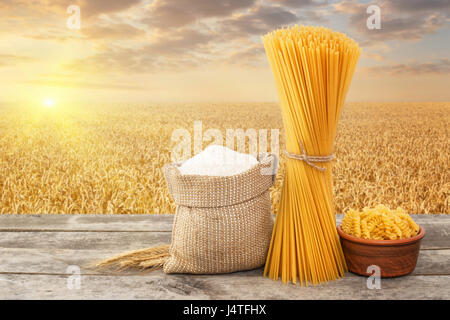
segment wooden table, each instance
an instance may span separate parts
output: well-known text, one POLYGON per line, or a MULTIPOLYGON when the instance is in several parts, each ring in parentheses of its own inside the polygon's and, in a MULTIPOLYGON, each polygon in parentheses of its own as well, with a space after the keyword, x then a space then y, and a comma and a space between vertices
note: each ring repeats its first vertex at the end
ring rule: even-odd
POLYGON ((166 275, 160 270, 150 273, 103 274, 84 267, 91 262, 128 250, 148 247, 170 242, 173 215, 2 215, 0 219, 0 299, 450 299, 450 215, 420 215, 412 217, 427 230, 427 234, 423 241, 418 264, 412 275, 393 279, 381 279, 381 290, 367 288, 366 278, 349 273, 342 279, 318 286, 302 287, 292 284, 285 285, 262 276, 262 269, 225 275, 166 275))

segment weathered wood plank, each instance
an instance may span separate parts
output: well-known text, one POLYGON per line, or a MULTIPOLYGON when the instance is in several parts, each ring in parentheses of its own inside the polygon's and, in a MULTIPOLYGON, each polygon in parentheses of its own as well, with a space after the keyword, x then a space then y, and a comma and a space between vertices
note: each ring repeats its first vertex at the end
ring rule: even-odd
MULTIPOLYGON (((150 214, 144 215, 97 215, 0 215, 0 231, 34 230, 39 231, 117 231, 172 231, 173 214, 155 215, 150 214)), ((447 236, 450 235, 450 215, 412 215, 413 219, 425 227, 428 226, 440 225, 448 228, 448 232, 447 236)), ((341 220, 343 215, 337 215, 338 224, 341 220)))
POLYGON ((449 299, 450 276, 424 276, 406 277, 391 279, 381 279, 381 290, 369 290, 366 285, 368 280, 364 277, 348 277, 319 286, 302 287, 292 284, 283 284, 279 281, 274 281, 257 274, 250 276, 246 273, 239 273, 217 276, 174 275, 170 276, 164 275, 160 270, 149 274, 123 277, 81 275, 81 289, 68 289, 67 283, 69 275, 34 275, 0 274, 0 299, 365 299, 449 299))
MULTIPOLYGON (((152 246, 158 243, 170 243, 171 232, 124 232, 80 232, 76 231, 72 232, 36 232, 24 231, 22 232, 0 232, 0 248, 42 248, 65 249, 77 249, 81 250, 88 249, 105 249, 130 250, 148 247, 152 246)), ((445 226, 437 224, 426 226, 427 234, 422 242, 422 249, 437 248, 450 248, 449 238, 445 235, 450 229, 445 226)))
MULTIPOLYGON (((450 271, 449 263, 450 251, 445 249, 449 247, 450 215, 416 216, 412 217, 429 232, 423 242, 418 264, 413 276, 382 280, 382 290, 367 290, 366 285, 366 278, 349 274, 343 279, 331 282, 324 286, 303 288, 293 285, 284 285, 277 281, 272 281, 261 276, 262 269, 225 275, 202 276, 186 275, 166 275, 159 271, 143 275, 129 273, 121 275, 101 274, 94 270, 83 268, 86 264, 123 251, 147 247, 169 242, 173 215, 125 215, 62 216, 54 215, 30 216, 0 216, 0 298, 21 299, 87 299, 186 299, 388 299, 449 299, 450 271), (82 288, 78 290, 67 290, 67 268, 70 265, 80 266, 82 274, 82 288)), ((342 216, 338 216, 339 223, 342 216)))
POLYGON ((104 232, 119 231, 163 231, 170 232, 172 229, 173 215, 168 214, 166 215, 0 215, 0 231, 17 231, 21 230, 50 231, 100 231, 104 232))
MULTIPOLYGON (((68 267, 72 265, 78 266, 82 270, 83 274, 112 274, 109 272, 102 272, 88 267, 89 264, 113 256, 123 249, 114 250, 110 249, 106 250, 88 249, 81 250, 65 249, 35 249, 9 248, 7 249, 0 249, 0 273, 27 273, 62 274, 66 273, 68 267)), ((445 250, 421 250, 417 266, 412 275, 450 275, 450 249, 445 250)), ((120 275, 140 274, 136 272, 121 273, 120 275)), ((251 272, 261 272, 257 270, 251 272)), ((353 276, 349 272, 349 276, 353 276)))
POLYGON ((101 250, 105 249, 121 251, 150 247, 159 244, 170 243, 171 232, 90 232, 30 232, 0 232, 0 248, 24 248, 28 249, 32 248, 39 249, 57 250, 62 249, 73 249, 81 252, 84 250, 101 250))
MULTIPOLYGON (((84 231, 115 232, 170 232, 172 228, 173 215, 2 215, 0 218, 0 243, 2 232, 12 232, 35 231, 43 232, 62 231, 71 231, 75 232, 84 231)), ((450 248, 450 215, 414 215, 413 218, 427 230, 427 235, 423 242, 423 248, 450 248)), ((339 224, 343 215, 337 215, 337 223, 339 224)))

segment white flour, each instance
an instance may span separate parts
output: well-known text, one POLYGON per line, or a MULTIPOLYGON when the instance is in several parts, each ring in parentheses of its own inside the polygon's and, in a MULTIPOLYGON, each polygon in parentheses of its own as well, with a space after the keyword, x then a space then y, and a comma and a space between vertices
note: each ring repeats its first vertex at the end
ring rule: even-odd
POLYGON ((257 160, 254 156, 247 154, 236 152, 228 148, 218 145, 210 145, 203 151, 191 158, 185 161, 179 168, 181 174, 188 175, 224 176, 232 176, 246 171, 258 164, 257 160))

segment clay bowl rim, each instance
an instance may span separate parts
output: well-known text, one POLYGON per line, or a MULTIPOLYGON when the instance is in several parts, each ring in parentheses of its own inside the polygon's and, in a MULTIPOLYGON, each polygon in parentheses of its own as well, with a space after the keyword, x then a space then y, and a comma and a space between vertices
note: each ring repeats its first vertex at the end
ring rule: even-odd
POLYGON ((426 233, 422 226, 419 226, 419 232, 416 236, 409 238, 405 239, 389 240, 376 240, 359 238, 345 233, 341 228, 340 224, 337 228, 338 233, 340 237, 352 242, 358 243, 371 246, 392 246, 407 245, 415 242, 420 240, 424 237, 426 233))

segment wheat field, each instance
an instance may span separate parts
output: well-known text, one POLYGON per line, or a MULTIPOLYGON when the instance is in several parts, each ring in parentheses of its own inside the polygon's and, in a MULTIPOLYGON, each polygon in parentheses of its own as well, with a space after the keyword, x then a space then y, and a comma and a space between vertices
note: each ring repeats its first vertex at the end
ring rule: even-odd
MULTIPOLYGON (((282 129, 281 115, 275 103, 219 104, 147 104, 62 105, 49 109, 38 106, 0 104, 0 214, 21 213, 26 214, 49 213, 114 213, 119 214, 174 213, 174 205, 167 192, 162 171, 163 165, 171 161, 170 155, 175 142, 170 139, 175 129, 186 129, 193 133, 193 121, 202 120, 203 129, 216 128, 224 132, 226 128, 282 129)), ((334 188, 336 212, 341 213, 350 208, 359 209, 381 203, 393 207, 401 206, 411 213, 450 213, 450 175, 449 170, 450 146, 448 129, 450 122, 450 103, 347 103, 344 108, 338 130, 334 168, 334 188)), ((282 157, 276 183, 271 191, 274 213, 276 211, 283 175, 283 159, 282 157)), ((280 144, 283 149, 283 133, 281 129, 280 144)))

